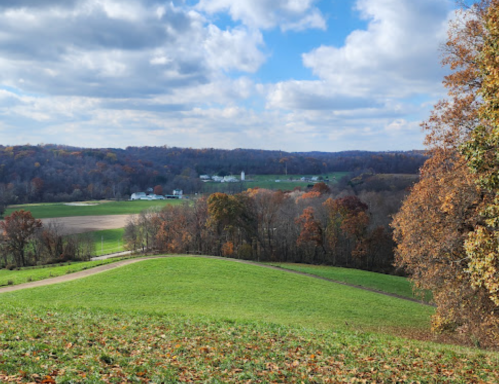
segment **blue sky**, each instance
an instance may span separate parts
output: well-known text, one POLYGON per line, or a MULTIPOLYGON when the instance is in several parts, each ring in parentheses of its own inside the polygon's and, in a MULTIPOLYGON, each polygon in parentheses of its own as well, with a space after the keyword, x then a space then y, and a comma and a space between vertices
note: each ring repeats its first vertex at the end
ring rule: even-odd
POLYGON ((447 71, 440 66, 440 45, 445 42, 448 23, 453 17, 453 2, 449 0, 183 0, 1 0, 0 5, 0 143, 5 145, 51 143, 90 147, 114 147, 163 145, 199 148, 254 148, 292 151, 403 150, 423 148, 423 135, 418 123, 427 118, 433 104, 446 94, 440 82, 447 71))

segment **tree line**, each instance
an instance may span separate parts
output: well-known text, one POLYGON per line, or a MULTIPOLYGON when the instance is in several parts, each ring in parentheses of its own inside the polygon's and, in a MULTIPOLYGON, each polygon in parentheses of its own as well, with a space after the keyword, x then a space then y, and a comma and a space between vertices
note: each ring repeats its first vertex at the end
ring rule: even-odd
POLYGON ((375 173, 416 173, 426 158, 421 151, 390 153, 385 152, 291 153, 279 151, 195 149, 160 147, 131 147, 124 149, 90 149, 51 145, 0 146, 0 206, 7 204, 37 202, 51 202, 89 200, 110 198, 115 199, 126 198, 135 192, 142 191, 159 186, 169 194, 174 189, 183 189, 185 194, 203 192, 203 184, 198 177, 202 174, 219 175, 238 174, 243 170, 248 174, 323 174, 329 172, 363 172, 368 170, 375 173))
POLYGON ((139 217, 129 222, 125 229, 124 241, 129 249, 153 250, 159 252, 187 254, 202 254, 262 261, 275 261, 333 265, 385 272, 393 272, 393 243, 388 225, 393 208, 383 206, 384 199, 379 193, 367 192, 358 197, 353 195, 343 196, 334 196, 327 185, 319 183, 307 192, 299 191, 283 192, 256 188, 232 195, 217 193, 198 199, 190 204, 166 206, 160 210, 152 210, 141 213, 139 217))

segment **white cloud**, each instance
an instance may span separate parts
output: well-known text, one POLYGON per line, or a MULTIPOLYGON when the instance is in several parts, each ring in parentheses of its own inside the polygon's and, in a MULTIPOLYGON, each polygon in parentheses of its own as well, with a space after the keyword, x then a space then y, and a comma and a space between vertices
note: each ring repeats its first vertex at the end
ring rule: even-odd
POLYGON ((310 28, 326 29, 326 23, 319 9, 313 5, 317 0, 206 0, 201 0, 197 6, 199 10, 212 14, 228 12, 234 21, 240 21, 244 24, 250 27, 268 29, 278 26, 283 30, 302 30, 310 28))
POLYGON ((320 78, 326 81, 334 91, 353 96, 369 95, 380 97, 404 97, 421 93, 441 92, 439 83, 444 73, 439 62, 439 47, 445 40, 450 7, 448 0, 358 0, 357 8, 369 23, 367 30, 356 30, 349 35, 343 47, 323 46, 303 55, 304 65, 320 78))
POLYGON ((320 79, 311 81, 286 81, 266 86, 267 108, 280 110, 296 119, 298 126, 316 127, 315 132, 320 132, 324 126, 323 140, 338 140, 355 142, 358 147, 396 148, 396 143, 405 148, 419 148, 423 135, 419 127, 419 121, 424 119, 428 109, 428 101, 443 95, 441 83, 445 70, 441 69, 439 47, 446 39, 447 24, 452 13, 449 0, 358 0, 355 7, 368 22, 367 29, 353 31, 341 47, 321 46, 303 55, 303 63, 320 79))
POLYGON ((257 48, 263 44, 263 38, 260 32, 256 31, 250 32, 242 28, 238 28, 223 31, 214 25, 209 25, 206 38, 204 42, 204 47, 207 53, 207 60, 210 65, 217 69, 230 70, 236 70, 253 73, 256 72, 265 60, 265 55, 257 48))
POLYGON ((250 31, 241 26, 224 31, 208 23, 200 13, 188 7, 171 3, 159 7, 154 1, 81 0, 72 7, 51 4, 45 8, 10 8, 0 13, 0 85, 45 95, 69 95, 73 96, 118 98, 156 95, 173 92, 177 89, 188 90, 219 81, 224 73, 233 71, 255 73, 267 58, 260 50, 263 45, 262 34, 256 30, 250 31))

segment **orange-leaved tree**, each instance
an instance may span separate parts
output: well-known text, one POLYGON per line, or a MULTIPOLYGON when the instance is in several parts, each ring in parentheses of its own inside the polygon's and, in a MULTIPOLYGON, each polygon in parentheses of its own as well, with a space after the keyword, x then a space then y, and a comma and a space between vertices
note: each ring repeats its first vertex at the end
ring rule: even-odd
POLYGON ((459 329, 462 334, 471 334, 477 342, 493 343, 498 340, 499 315, 491 293, 484 284, 480 284, 469 271, 473 269, 472 251, 468 244, 483 221, 483 204, 486 197, 479 183, 479 176, 470 164, 469 152, 463 156, 463 147, 471 148, 468 143, 472 142, 483 123, 484 69, 484 48, 491 33, 486 27, 489 11, 498 5, 497 1, 484 0, 461 12, 451 26, 443 63, 450 66, 452 73, 443 80, 451 100, 440 101, 435 107, 429 119, 423 126, 428 132, 426 141, 431 157, 422 168, 420 181, 415 185, 393 222, 394 235, 397 242, 396 265, 407 270, 418 287, 432 291, 437 310, 433 318, 433 328, 437 331, 450 331, 459 329))

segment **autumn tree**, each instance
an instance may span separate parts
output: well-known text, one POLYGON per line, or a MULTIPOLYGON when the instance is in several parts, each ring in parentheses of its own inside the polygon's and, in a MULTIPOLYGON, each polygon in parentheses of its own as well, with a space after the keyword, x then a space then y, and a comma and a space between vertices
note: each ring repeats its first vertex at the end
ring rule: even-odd
POLYGON ((159 213, 158 219, 160 222, 160 226, 156 236, 156 243, 159 250, 171 253, 185 253, 189 252, 193 237, 195 234, 191 224, 193 224, 191 219, 193 212, 187 205, 179 206, 167 205, 159 213))
POLYGON ((493 65, 488 52, 498 43, 491 24, 498 7, 498 1, 483 0, 461 12, 451 26, 443 63, 450 66, 452 73, 444 79, 450 99, 439 102, 435 107, 429 119, 423 126, 427 131, 426 143, 431 157, 422 168, 420 182, 416 184, 393 221, 394 236, 397 243, 396 264, 409 272, 418 287, 431 290, 437 307, 433 320, 433 329, 437 331, 451 331, 459 329, 463 334, 470 334, 483 343, 498 341, 499 318, 491 289, 482 278, 487 276, 490 283, 493 279, 497 249, 489 235, 484 235, 488 224, 486 211, 495 198, 481 181, 481 175, 487 175, 487 169, 480 169, 480 155, 486 153, 490 147, 482 144, 475 145, 484 132, 494 133, 486 107, 497 105, 497 90, 491 96, 490 104, 486 97, 491 84, 487 78, 487 71, 497 72, 497 60, 493 65), (484 271, 482 262, 485 254, 492 259, 484 271))
POLYGON ((12 254, 15 263, 17 267, 22 267, 26 265, 26 259, 25 255, 26 247, 29 238, 34 234, 37 229, 41 228, 42 224, 41 220, 35 219, 29 211, 20 210, 14 212, 10 215, 6 216, 4 221, 0 222, 0 230, 2 230, 7 251, 12 254))
POLYGON ((300 226, 300 234, 297 240, 297 246, 307 246, 312 248, 312 260, 307 260, 310 262, 317 262, 317 252, 322 249, 322 253, 326 253, 323 244, 323 229, 319 220, 315 218, 316 213, 313 207, 307 207, 299 217, 294 220, 300 226))
POLYGON ((366 255, 366 248, 363 243, 367 234, 367 227, 369 223, 369 217, 367 213, 368 206, 355 196, 347 196, 347 197, 335 199, 330 198, 323 203, 326 214, 327 223, 326 226, 326 240, 332 250, 335 260, 337 260, 338 254, 342 252, 348 266, 350 257, 361 259, 366 255))
POLYGON ((161 195, 165 194, 163 192, 163 187, 161 185, 157 185, 155 186, 153 191, 155 195, 161 195))
MULTIPOLYGON (((499 307, 499 65, 499 0, 492 0, 485 14, 485 31, 483 45, 478 63, 482 82, 479 94, 482 98, 482 103, 478 111, 480 124, 472 133, 471 137, 462 148, 469 168, 476 177, 475 184, 479 190, 480 196, 478 203, 479 218, 473 230, 469 235, 465 243, 466 254, 469 259, 469 269, 473 286, 477 289, 483 288, 496 307, 491 306, 493 311, 499 307)), ((499 313, 488 320, 497 327, 493 330, 495 339, 499 341, 499 313)))

